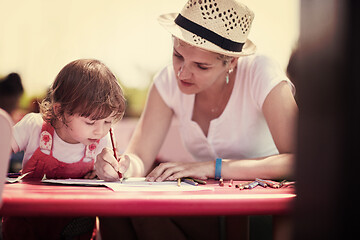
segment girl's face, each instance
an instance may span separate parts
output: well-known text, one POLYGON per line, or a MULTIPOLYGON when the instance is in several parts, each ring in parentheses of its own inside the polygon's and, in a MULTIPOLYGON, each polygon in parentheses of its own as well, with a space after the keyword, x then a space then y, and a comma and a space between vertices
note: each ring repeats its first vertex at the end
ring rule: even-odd
POLYGON ((77 114, 73 115, 65 114, 66 124, 61 124, 61 126, 57 129, 57 133, 62 140, 68 143, 73 143, 71 144, 80 143, 84 144, 89 145, 104 137, 109 131, 114 119, 111 115, 105 119, 95 120, 91 120, 90 118, 82 117, 77 114))
POLYGON ((222 86, 225 81, 228 68, 224 66, 223 61, 219 59, 219 55, 215 53, 197 48, 185 43, 174 37, 173 62, 173 66, 177 80, 178 85, 181 91, 186 94, 195 94, 212 87, 217 87, 216 85, 222 86))

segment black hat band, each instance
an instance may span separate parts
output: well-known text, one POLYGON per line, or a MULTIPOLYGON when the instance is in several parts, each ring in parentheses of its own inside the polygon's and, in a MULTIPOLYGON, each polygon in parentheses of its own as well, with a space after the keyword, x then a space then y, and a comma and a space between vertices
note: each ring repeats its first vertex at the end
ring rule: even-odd
POLYGON ((227 39, 212 31, 208 29, 203 27, 196 23, 184 17, 180 14, 179 14, 175 20, 175 23, 186 30, 191 32, 209 41, 223 49, 226 50, 234 52, 241 52, 243 47, 244 43, 235 42, 231 40, 227 39))

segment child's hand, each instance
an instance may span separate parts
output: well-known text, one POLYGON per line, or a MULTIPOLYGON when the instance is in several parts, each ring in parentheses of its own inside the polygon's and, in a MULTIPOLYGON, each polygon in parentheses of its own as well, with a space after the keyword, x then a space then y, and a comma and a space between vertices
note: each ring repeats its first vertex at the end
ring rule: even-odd
POLYGON ((123 174, 128 169, 130 162, 130 158, 126 155, 122 155, 118 158, 120 159, 115 159, 114 155, 113 150, 112 150, 108 148, 104 148, 100 154, 97 157, 95 164, 96 173, 99 178, 104 180, 107 181, 117 181, 120 179, 118 174, 119 172, 123 174))
POLYGON ((92 179, 97 178, 96 172, 97 171, 93 170, 89 172, 83 177, 86 179, 92 179))

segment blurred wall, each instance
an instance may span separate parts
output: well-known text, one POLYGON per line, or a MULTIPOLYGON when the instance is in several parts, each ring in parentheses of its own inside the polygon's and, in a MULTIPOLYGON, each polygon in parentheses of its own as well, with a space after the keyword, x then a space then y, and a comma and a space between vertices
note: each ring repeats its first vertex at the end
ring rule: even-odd
MULTIPOLYGON (((144 88, 148 86, 152 76, 163 66, 171 62, 171 37, 157 22, 157 18, 161 13, 178 12, 186 2, 185 0, 139 0, 135 1, 113 0, 96 1, 92 0, 0 0, 0 75, 4 75, 11 71, 16 71, 22 75, 26 94, 31 95, 42 94, 53 80, 62 67, 71 61, 80 58, 98 58, 108 65, 125 86, 144 88)), ((278 0, 274 1, 262 0, 243 0, 255 13, 255 18, 251 32, 250 37, 258 46, 259 50, 272 55, 280 62, 285 69, 289 56, 298 37, 299 27, 299 0, 278 0)))

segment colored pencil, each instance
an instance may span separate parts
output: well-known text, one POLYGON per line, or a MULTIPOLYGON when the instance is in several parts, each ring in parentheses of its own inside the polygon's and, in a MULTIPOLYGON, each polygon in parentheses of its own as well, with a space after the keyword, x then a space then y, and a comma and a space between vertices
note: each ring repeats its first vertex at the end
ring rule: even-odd
POLYGON ((185 178, 181 180, 184 181, 184 182, 194 186, 197 186, 199 184, 192 179, 190 178, 185 178))
MULTIPOLYGON (((112 128, 110 128, 110 136, 113 150, 115 159, 118 160, 119 160, 117 154, 116 148, 115 145, 114 138, 112 130, 112 128)), ((122 175, 119 171, 118 174, 119 177, 121 181, 122 178, 122 175)))

